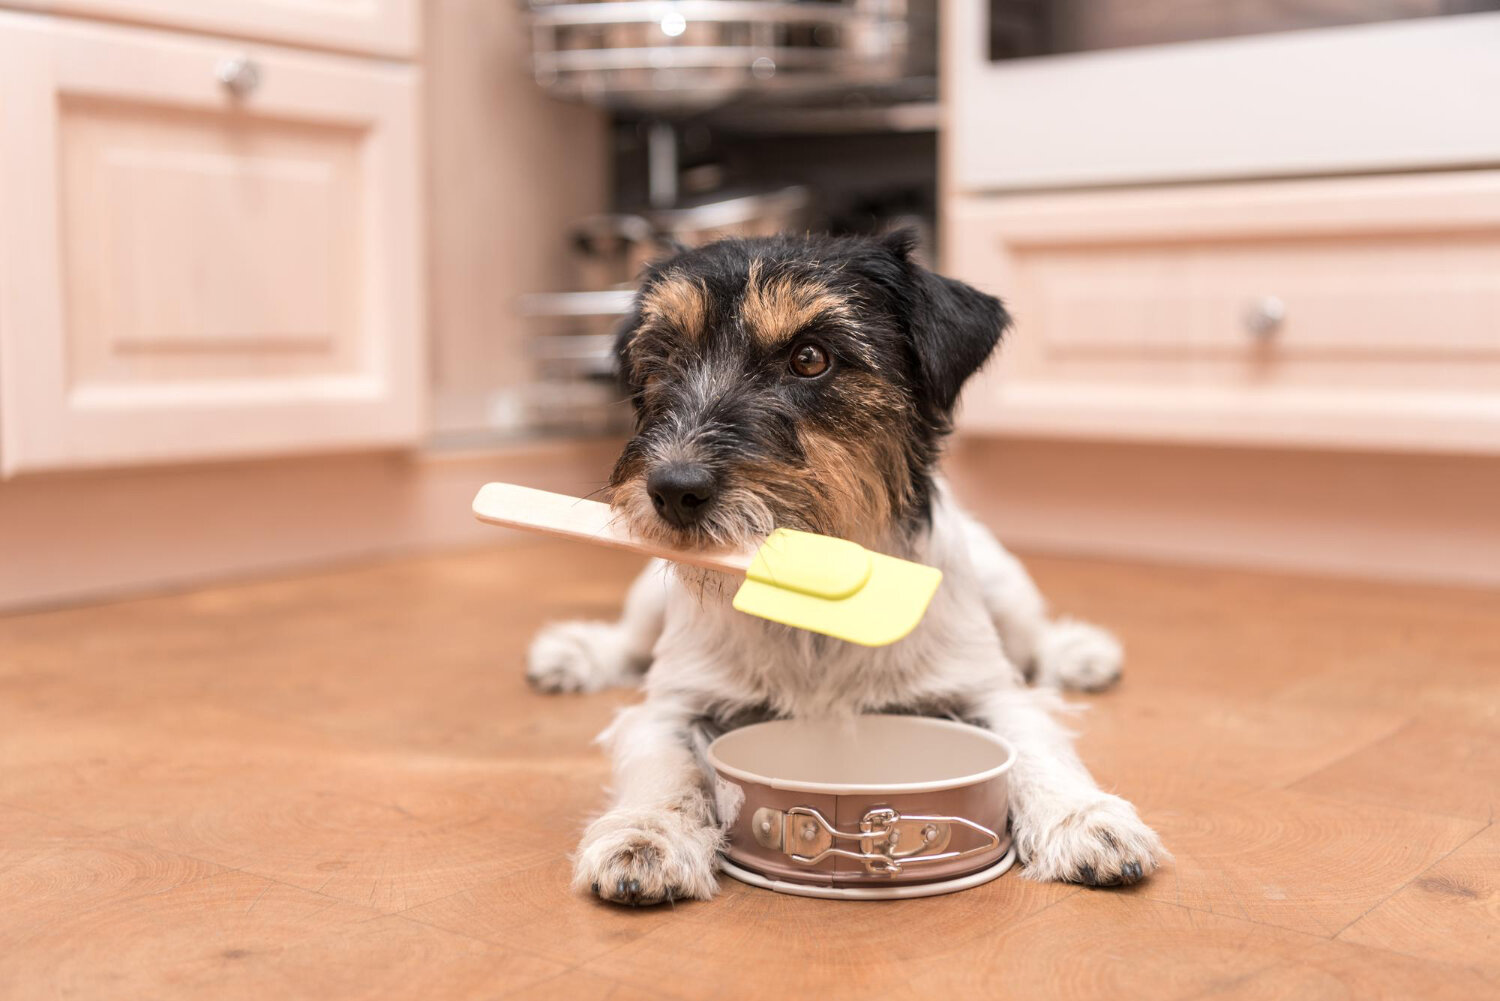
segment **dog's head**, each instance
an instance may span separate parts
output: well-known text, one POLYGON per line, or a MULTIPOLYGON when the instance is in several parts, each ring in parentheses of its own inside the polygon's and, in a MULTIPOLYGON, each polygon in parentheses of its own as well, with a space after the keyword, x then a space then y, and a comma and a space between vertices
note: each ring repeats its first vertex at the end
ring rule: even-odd
POLYGON ((619 370, 636 408, 638 430, 623 452, 611 477, 610 502, 639 532, 673 545, 741 545, 784 526, 878 544, 923 523, 928 513, 930 470, 962 385, 988 358, 1009 320, 998 299, 929 272, 911 259, 912 238, 904 233, 881 240, 817 237, 725 240, 679 254, 650 268, 617 344, 619 370))

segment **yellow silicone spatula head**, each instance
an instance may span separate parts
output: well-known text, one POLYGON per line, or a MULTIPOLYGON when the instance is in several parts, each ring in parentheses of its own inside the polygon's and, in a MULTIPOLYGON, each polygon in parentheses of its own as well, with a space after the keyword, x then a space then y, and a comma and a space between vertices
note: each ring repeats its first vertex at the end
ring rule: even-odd
POLYGON ((733 608, 765 619, 868 646, 885 646, 905 637, 919 624, 943 576, 936 568, 869 551, 849 541, 787 529, 777 529, 759 548, 733 601, 733 608))
POLYGON ((640 537, 628 529, 605 504, 508 484, 490 483, 481 488, 472 505, 476 517, 485 522, 625 549, 723 572, 746 575, 732 603, 735 609, 761 618, 868 646, 888 645, 908 635, 921 620, 943 576, 937 569, 866 550, 853 542, 789 529, 777 529, 754 551, 713 551, 681 549, 640 537))

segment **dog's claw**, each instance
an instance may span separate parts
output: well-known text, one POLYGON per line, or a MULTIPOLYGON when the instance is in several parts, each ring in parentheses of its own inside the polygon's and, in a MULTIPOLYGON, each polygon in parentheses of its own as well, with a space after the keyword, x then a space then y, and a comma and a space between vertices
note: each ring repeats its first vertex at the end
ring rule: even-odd
POLYGON ((594 894, 597 895, 600 893, 600 884, 596 881, 591 884, 591 889, 594 894))
MULTIPOLYGON (((642 886, 639 879, 620 877, 617 882, 611 899, 617 902, 638 906, 644 902, 642 895, 642 886)), ((598 884, 594 883, 594 889, 598 894, 598 884)))
POLYGON ((1099 887, 1131 885, 1144 878, 1145 871, 1141 861, 1133 860, 1121 864, 1119 873, 1103 879, 1093 865, 1084 865, 1079 868, 1076 881, 1082 884, 1099 887))

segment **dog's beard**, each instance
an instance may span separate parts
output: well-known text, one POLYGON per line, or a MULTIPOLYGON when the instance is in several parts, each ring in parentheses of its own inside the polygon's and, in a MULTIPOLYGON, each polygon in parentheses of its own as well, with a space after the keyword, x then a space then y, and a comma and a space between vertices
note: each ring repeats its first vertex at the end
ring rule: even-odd
MULTIPOLYGON (((635 476, 609 489, 609 500, 617 516, 638 536, 676 548, 695 550, 738 550, 756 546, 777 527, 806 528, 805 519, 778 509, 773 500, 743 485, 729 485, 715 497, 712 509, 694 524, 683 527, 673 526, 662 519, 651 502, 643 477, 635 476)), ((674 571, 692 593, 702 598, 732 595, 739 582, 738 577, 682 563, 673 563, 674 571)))
POLYGON ((784 513, 778 515, 769 499, 745 487, 732 485, 720 491, 714 499, 712 507, 701 519, 688 526, 678 527, 665 522, 652 505, 643 477, 635 476, 609 490, 609 501, 615 512, 633 532, 647 539, 680 548, 709 550, 742 548, 757 543, 778 526, 794 527, 784 513))

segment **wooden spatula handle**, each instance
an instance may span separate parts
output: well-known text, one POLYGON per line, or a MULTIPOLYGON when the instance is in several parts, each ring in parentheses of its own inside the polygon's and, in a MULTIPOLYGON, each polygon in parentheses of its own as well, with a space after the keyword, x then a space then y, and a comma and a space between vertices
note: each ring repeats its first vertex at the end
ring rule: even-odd
POLYGON ((511 484, 490 483, 481 488, 473 503, 473 512, 479 520, 492 524, 602 545, 730 573, 744 574, 755 555, 754 551, 709 551, 676 548, 642 538, 629 531, 606 504, 511 484))

